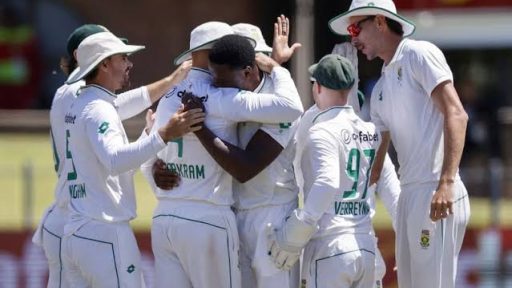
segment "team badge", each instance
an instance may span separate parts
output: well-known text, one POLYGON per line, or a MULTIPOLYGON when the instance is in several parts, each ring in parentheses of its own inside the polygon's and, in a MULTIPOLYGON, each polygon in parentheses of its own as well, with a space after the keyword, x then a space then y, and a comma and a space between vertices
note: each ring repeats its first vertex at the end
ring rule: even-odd
POLYGON ((402 81, 402 67, 399 67, 397 71, 397 79, 398 81, 402 81))
POLYGON ((421 233, 420 240, 420 244, 423 249, 427 249, 430 245, 430 231, 428 230, 422 230, 421 233))
POLYGON ((382 91, 380 91, 379 95, 379 99, 377 100, 382 101, 383 99, 382 91))
POLYGON ((306 279, 302 279, 301 282, 300 288, 301 287, 302 288, 306 288, 307 287, 306 282, 307 284, 306 279))

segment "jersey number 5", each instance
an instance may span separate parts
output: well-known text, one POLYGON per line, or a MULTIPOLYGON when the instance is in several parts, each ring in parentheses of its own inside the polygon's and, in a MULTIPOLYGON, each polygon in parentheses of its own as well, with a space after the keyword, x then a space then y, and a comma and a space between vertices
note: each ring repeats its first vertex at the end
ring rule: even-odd
POLYGON ((69 149, 69 140, 70 134, 69 130, 66 130, 66 158, 69 159, 70 159, 72 165, 73 171, 68 173, 67 176, 67 180, 75 180, 77 179, 77 175, 75 166, 72 158, 72 154, 70 150, 69 149))

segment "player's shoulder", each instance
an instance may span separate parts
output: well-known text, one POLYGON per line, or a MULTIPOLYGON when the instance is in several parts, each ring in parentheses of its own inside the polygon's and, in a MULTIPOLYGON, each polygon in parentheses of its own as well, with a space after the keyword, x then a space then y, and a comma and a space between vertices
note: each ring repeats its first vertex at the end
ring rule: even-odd
POLYGON ((59 105, 59 102, 68 100, 76 98, 78 90, 81 89, 79 88, 85 84, 80 81, 69 85, 68 84, 64 84, 57 89, 54 95, 54 97, 52 101, 52 107, 55 105, 59 105))
POLYGON ((428 41, 421 40, 405 39, 403 46, 403 54, 408 55, 408 58, 423 58, 427 55, 432 54, 439 55, 443 55, 442 50, 434 44, 428 41))

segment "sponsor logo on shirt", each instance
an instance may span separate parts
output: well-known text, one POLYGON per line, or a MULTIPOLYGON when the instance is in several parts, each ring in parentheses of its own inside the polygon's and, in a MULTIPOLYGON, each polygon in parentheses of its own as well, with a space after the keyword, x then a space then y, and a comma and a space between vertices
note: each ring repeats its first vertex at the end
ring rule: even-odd
MULTIPOLYGON (((184 90, 182 90, 178 92, 177 91, 177 96, 181 99, 183 96, 187 91, 185 88, 184 90)), ((208 95, 204 96, 198 96, 198 97, 203 103, 207 102, 209 97, 208 96, 208 95)))
POLYGON ((76 119, 76 115, 68 114, 66 114, 65 117, 65 123, 74 124, 76 119))
POLYGON ((359 143, 365 142, 369 142, 378 141, 379 139, 379 134, 377 133, 372 134, 368 132, 359 131, 359 133, 352 133, 345 129, 341 129, 341 136, 342 140, 345 144, 349 144, 352 140, 357 141, 361 142, 359 143))
POLYGON ((174 95, 176 92, 178 88, 177 86, 174 86, 171 90, 166 93, 164 97, 167 98, 168 98, 174 95))

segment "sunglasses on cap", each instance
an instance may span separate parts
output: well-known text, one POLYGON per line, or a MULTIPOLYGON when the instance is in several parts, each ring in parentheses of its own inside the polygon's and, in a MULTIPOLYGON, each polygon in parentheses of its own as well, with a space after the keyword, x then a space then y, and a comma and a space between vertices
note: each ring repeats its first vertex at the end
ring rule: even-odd
POLYGON ((356 37, 360 34, 361 30, 361 24, 368 20, 371 20, 375 18, 375 16, 367 16, 367 17, 360 20, 348 26, 347 29, 348 32, 351 37, 356 37))

